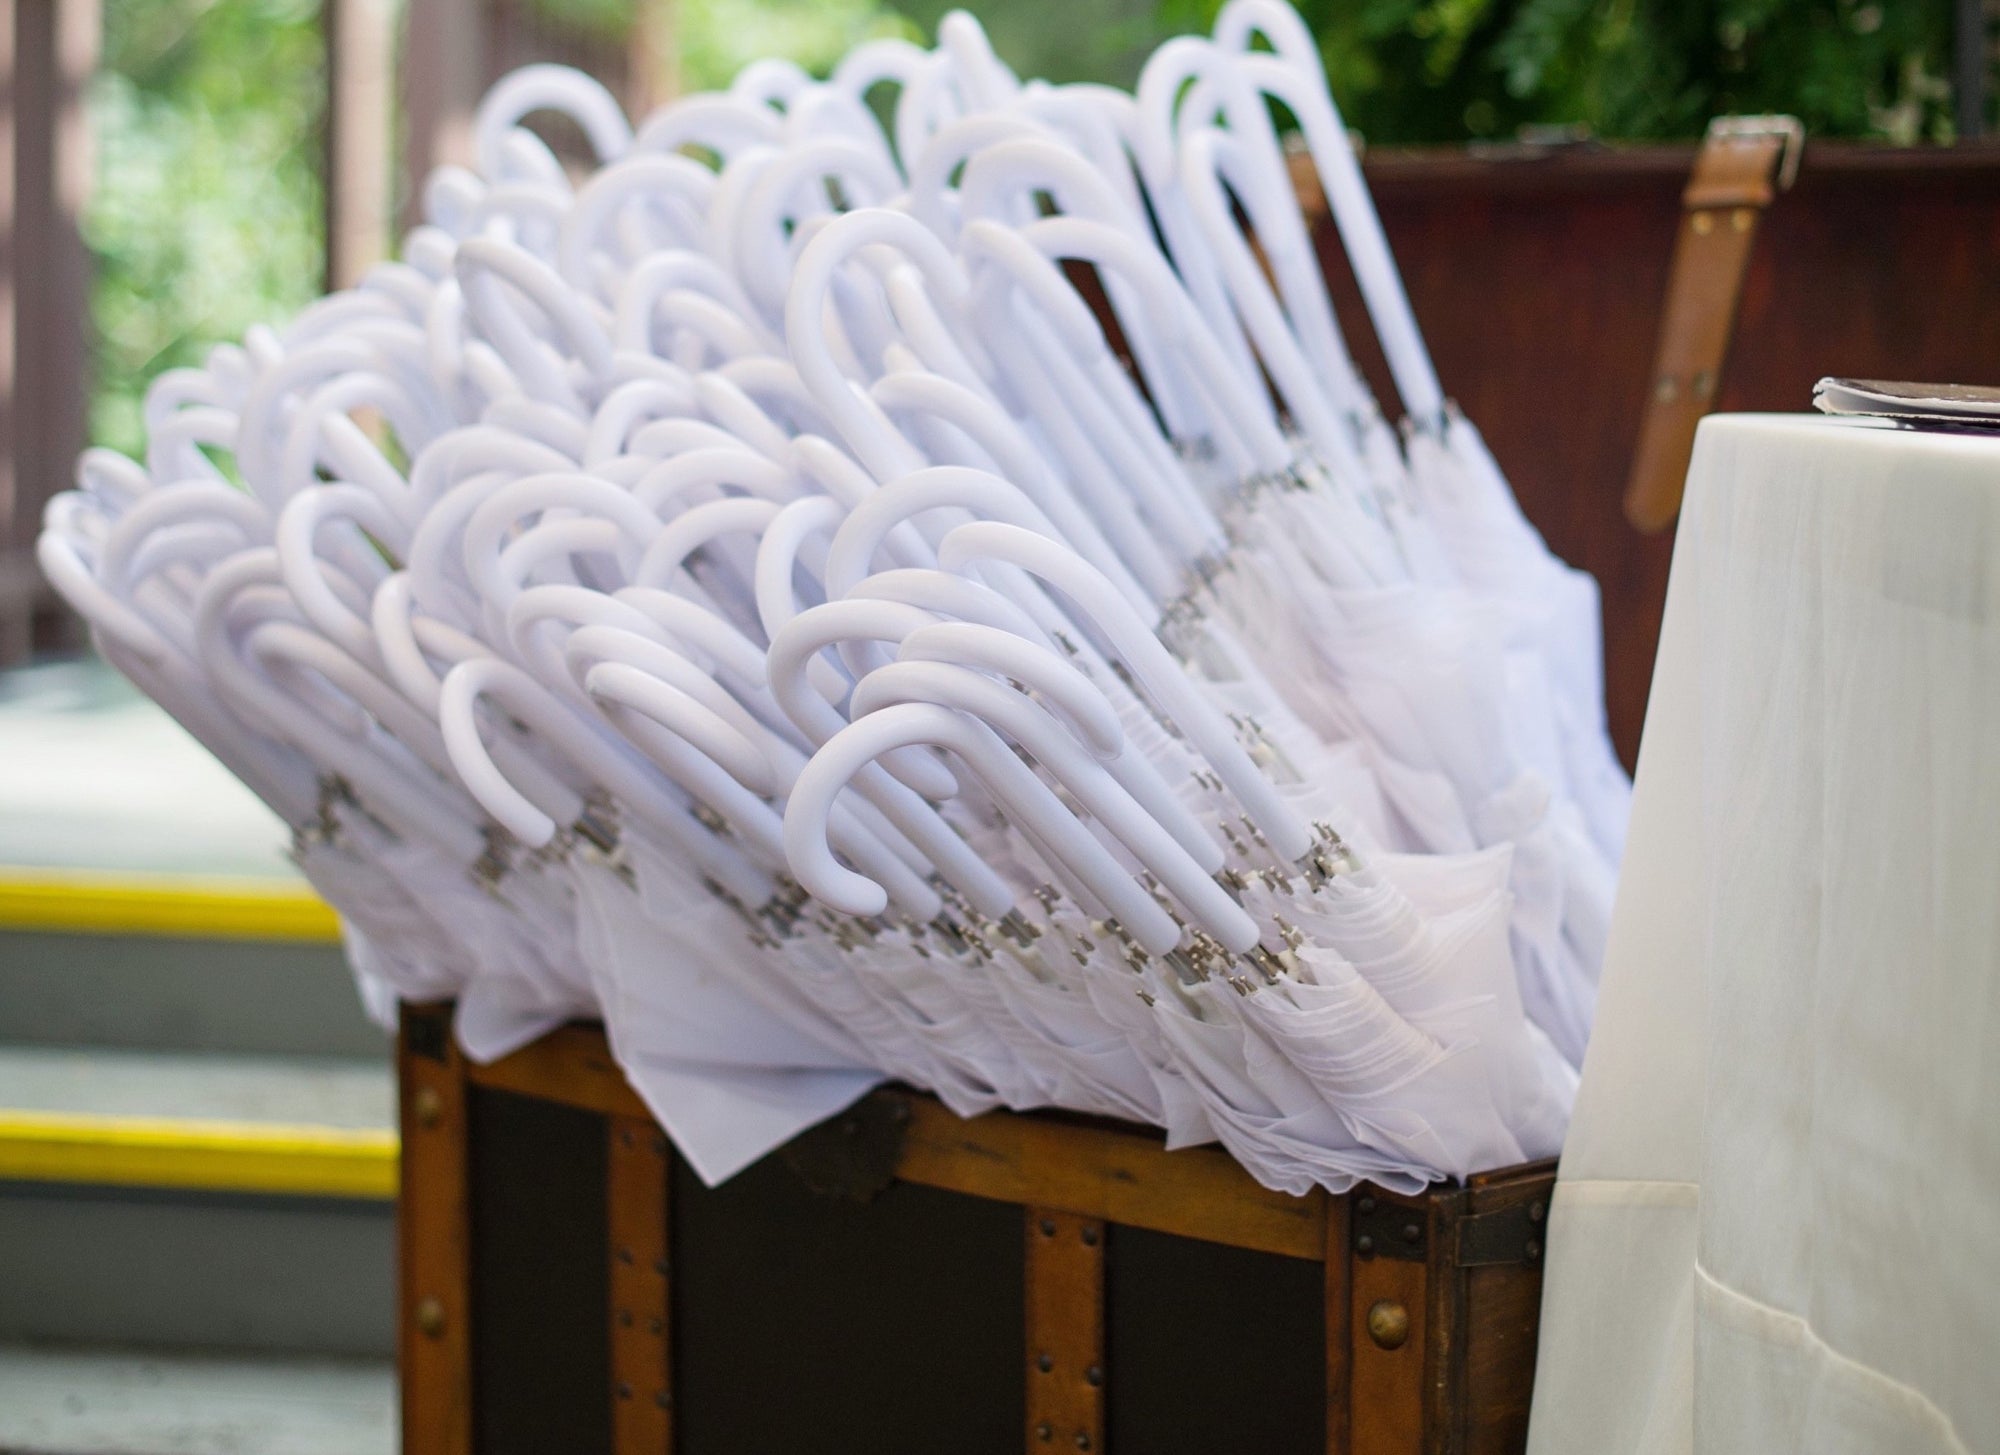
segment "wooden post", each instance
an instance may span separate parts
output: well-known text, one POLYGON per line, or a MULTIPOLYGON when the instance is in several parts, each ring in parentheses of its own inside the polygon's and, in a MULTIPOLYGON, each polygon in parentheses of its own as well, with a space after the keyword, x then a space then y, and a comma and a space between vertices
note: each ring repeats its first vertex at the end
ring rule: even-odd
POLYGON ((1032 1455, 1049 1450, 1102 1452, 1104 1447, 1105 1378, 1104 1307, 1104 1223, 1092 1218, 1031 1206, 1025 1209, 1026 1263, 1026 1450, 1032 1455))
POLYGON ((401 1174, 398 1204, 399 1272, 398 1348, 401 1377, 403 1450, 431 1455, 470 1455, 473 1447, 469 1165, 466 1081, 462 1056, 450 1031, 450 1006, 404 1006, 398 1056, 401 1123, 401 1174))
POLYGON ((1351 1302, 1349 1197, 1332 1197, 1325 1200, 1324 1304, 1326 1379, 1326 1421, 1325 1448, 1328 1455, 1348 1455, 1353 1448, 1351 1430, 1353 1351, 1350 1344, 1351 1302))
MULTIPOLYGON (((22 437, 16 388, 18 311, 16 280, 19 269, 17 222, 17 111, 20 101, 16 62, 17 0, 0 0, 0 578, 4 577, 17 540, 25 533, 25 523, 16 520, 20 509, 17 455, 22 437)), ((25 655, 31 644, 16 625, 15 617, 28 618, 27 608, 16 608, 6 580, 0 580, 0 666, 25 655)))
POLYGON ((328 112, 326 126, 326 283, 329 290, 350 286, 387 253, 391 230, 392 92, 394 81, 394 21, 391 0, 326 0, 323 19, 328 75, 328 112))
POLYGON ((636 126, 653 110, 678 96, 681 90, 681 61, 679 43, 679 0, 636 0, 630 34, 626 108, 636 126))
POLYGON ((648 1116, 614 1115, 608 1118, 607 1204, 609 1229, 610 1369, 614 1455, 665 1455, 672 1450, 670 1275, 668 1232, 670 1159, 666 1137, 648 1116))
POLYGON ((11 295, 10 428, 6 442, 12 472, 0 524, 0 662, 31 650, 33 613, 45 598, 29 559, 45 501, 68 485, 76 456, 85 443, 88 366, 89 268, 80 226, 94 174, 84 95, 100 54, 101 18, 98 0, 13 0, 9 97, 12 127, 11 295))
POLYGON ((487 0, 415 0, 409 5, 401 61, 401 87, 405 125, 405 148, 399 215, 404 230, 421 221, 421 189, 431 169, 446 162, 468 165, 473 161, 472 125, 476 107, 488 79, 487 0))

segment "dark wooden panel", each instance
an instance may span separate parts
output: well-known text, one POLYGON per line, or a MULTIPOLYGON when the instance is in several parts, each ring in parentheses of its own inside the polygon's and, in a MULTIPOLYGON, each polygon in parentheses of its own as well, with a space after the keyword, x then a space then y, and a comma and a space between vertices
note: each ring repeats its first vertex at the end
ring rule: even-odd
POLYGON ((895 1185, 865 1205, 810 1192, 782 1158, 770 1158, 710 1191, 678 1159, 672 1192, 676 1443, 681 1455, 740 1455, 744 1452, 814 1451, 824 1455, 1019 1455, 1023 1422, 1023 1245, 1020 1207, 908 1185, 895 1185))
POLYGON ((1324 1440, 1321 1448, 1329 1455, 1349 1455, 1352 1437, 1352 1357, 1350 1324, 1351 1316, 1348 1262, 1351 1210, 1351 1198, 1328 1198, 1324 1260, 1319 1270, 1324 1308, 1320 1334, 1324 1353, 1324 1440))
POLYGON ((1120 1226, 1110 1229, 1107 1287, 1108 1438, 1114 1455, 1306 1455, 1325 1450, 1323 1276, 1316 1263, 1120 1226))
POLYGON ((478 1455, 612 1455, 611 1429, 606 1128, 603 1118, 569 1107, 501 1092, 476 1089, 471 1093, 474 1426, 478 1455))

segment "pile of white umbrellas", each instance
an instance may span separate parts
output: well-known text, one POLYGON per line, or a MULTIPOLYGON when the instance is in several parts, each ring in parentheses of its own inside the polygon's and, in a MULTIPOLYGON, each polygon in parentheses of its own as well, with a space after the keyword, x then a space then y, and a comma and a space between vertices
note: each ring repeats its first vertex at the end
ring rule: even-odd
POLYGON ((1209 37, 1171 40, 1148 61, 1136 91, 1018 80, 964 13, 946 17, 937 49, 877 40, 820 80, 775 61, 631 125, 602 87, 574 71, 535 66, 499 82, 476 118, 477 168, 437 171, 399 262, 151 388, 144 462, 93 450, 48 513, 40 560, 102 650, 292 824, 300 868, 340 913, 370 1003, 452 997, 467 1051, 493 1058, 574 1016, 602 1016, 622 1066, 701 1175, 717 1181, 887 1077, 932 1091, 958 1112, 1054 1106, 1159 1124, 1176 1146, 1219 1140, 1270 1187, 1403 1187, 1550 1154, 1560 1145, 1589 1023, 1629 789, 1604 735, 1595 587, 1547 553, 1473 430, 1443 398, 1305 26, 1278 0, 1232 0, 1209 37), (1272 103, 1296 119, 1403 401, 1392 426, 1351 362, 1293 186, 1272 103), (597 154, 594 170, 569 169, 522 121, 541 110, 571 117, 597 154))

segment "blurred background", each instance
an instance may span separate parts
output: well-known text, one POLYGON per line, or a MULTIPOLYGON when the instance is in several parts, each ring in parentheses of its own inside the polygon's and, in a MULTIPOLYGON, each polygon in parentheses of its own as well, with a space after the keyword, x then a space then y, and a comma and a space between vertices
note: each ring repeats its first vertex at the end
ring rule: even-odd
MULTIPOLYGON (((0 0, 0 853, 0 1452, 385 1452, 393 1448, 395 1096, 384 1040, 355 1004, 332 920, 285 862, 286 829, 158 712, 102 669, 32 564, 40 513, 87 442, 137 452, 147 381, 362 274, 415 216, 417 178, 464 153, 471 110, 492 79, 530 60, 565 60, 600 76, 637 113, 774 55, 820 70, 867 36, 931 36, 947 0, 0 0), (300 1134, 326 1154, 302 1172, 300 1134)), ((1643 716, 1672 539, 1635 533, 1620 511, 1693 147, 1714 115, 1790 112, 1812 136, 1796 186, 1772 207, 1755 247, 1719 408, 1800 410, 1820 374, 2000 384, 2000 146, 1994 145, 1997 0, 1306 0, 1328 69, 1446 386, 1485 434, 1529 513, 1558 552, 1595 573, 1603 589, 1610 724, 1629 763, 1643 716)), ((1160 38, 1209 25, 1211 0, 985 0, 976 7, 1001 53, 1024 75, 1128 84, 1160 38)), ((1343 325, 1380 398, 1394 397, 1330 230, 1321 243, 1343 325)))
MULTIPOLYGON (((97 150, 80 222, 91 265, 89 438, 130 452, 139 446, 139 402, 146 380, 163 367, 193 361, 207 343, 290 314, 331 278, 341 282, 388 243, 383 204, 407 218, 414 161, 431 150, 412 126, 436 125, 441 95, 404 94, 389 123, 403 143, 393 154, 380 117, 338 114, 379 108, 391 96, 399 39, 408 76, 425 91, 476 58, 480 79, 533 57, 569 58, 611 81, 634 107, 725 84, 749 60, 776 54, 821 71, 862 38, 885 33, 929 37, 946 0, 410 0, 417 24, 405 38, 389 0, 102 0, 101 53, 76 100, 97 150), (434 30, 440 37, 451 58, 419 54, 434 30)), ((1374 146, 1512 139, 1523 125, 1573 126, 1622 140, 1694 139, 1715 113, 1785 112, 1800 116, 1813 136, 1944 143, 1986 130, 1992 48, 1982 4, 1970 5, 1979 32, 1970 58, 1957 54, 1959 14, 1947 0, 1314 0, 1306 6, 1349 123, 1374 146)), ((1164 36, 1208 25, 1214 6, 1199 0, 1002 0, 983 14, 999 49, 1022 74, 1131 84, 1144 55, 1164 36)), ((87 26, 96 2, 17 0, 22 10, 54 8, 60 25, 87 26)))
MULTIPOLYGON (((946 0, 0 0, 0 29, 8 32, 0 188, 0 407, 0 663, 79 645, 74 628, 37 579, 28 555, 43 501, 63 485, 84 442, 136 451, 146 381, 255 323, 281 320, 325 287, 354 279, 414 216, 414 179, 457 152, 476 95, 495 76, 530 59, 564 59, 598 74, 639 112, 684 91, 721 86, 749 59, 778 54, 820 69, 865 36, 931 34, 946 0)), ((1337 97, 1393 192, 1400 148, 1437 146, 1496 167, 1527 138, 1529 153, 1692 141, 1718 113, 1788 112, 1816 139, 1964 153, 1993 127, 1996 3, 1973 0, 1306 0, 1337 97)), ((1000 50, 1024 74, 1130 84, 1145 53, 1164 36, 1208 24, 1211 0, 996 0, 983 14, 1000 50)), ((1494 444, 1535 492, 1552 472, 1591 474, 1591 489, 1615 493, 1618 456, 1609 445, 1558 459, 1508 458, 1505 424, 1494 444)), ((1469 406, 1498 368, 1479 361, 1447 382, 1469 406)), ((1652 251, 1664 258, 1671 225, 1629 264, 1632 296, 1645 294, 1652 251)), ((1432 266, 1426 243, 1396 239, 1413 275, 1432 266)), ((1575 560, 1594 549, 1557 520, 1551 536, 1575 560)), ((1598 166, 1595 192, 1614 191, 1638 173, 1598 166)), ((1636 733, 1636 706, 1613 707, 1627 748, 1636 733)), ((1655 168, 1663 197, 1685 157, 1655 168)), ((1541 225, 1544 238, 1564 236, 1556 208, 1541 225)), ((1409 221, 1385 198, 1392 235, 1409 221)), ((1612 367, 1604 407, 1619 412, 1612 367)))

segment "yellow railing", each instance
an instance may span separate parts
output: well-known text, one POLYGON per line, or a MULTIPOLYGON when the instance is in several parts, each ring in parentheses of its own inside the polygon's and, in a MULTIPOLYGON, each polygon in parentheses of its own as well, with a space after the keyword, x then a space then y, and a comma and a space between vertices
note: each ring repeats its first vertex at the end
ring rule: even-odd
POLYGON ((379 1200, 393 1198, 397 1187, 398 1138, 394 1130, 0 1110, 0 1180, 127 1186, 379 1200))
POLYGON ((14 869, 0 869, 0 930, 209 939, 233 939, 325 944, 338 943, 338 922, 334 912, 302 884, 271 880, 14 869))

